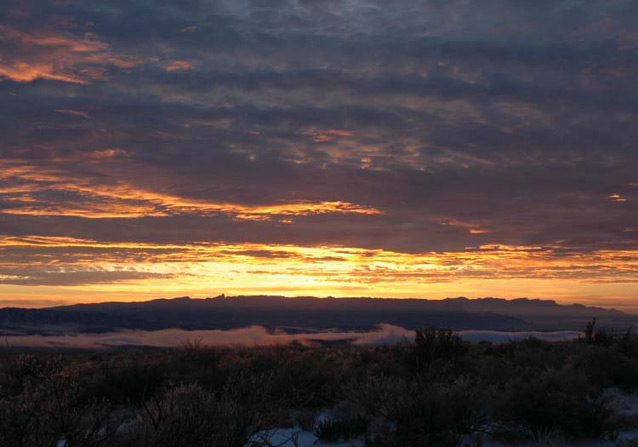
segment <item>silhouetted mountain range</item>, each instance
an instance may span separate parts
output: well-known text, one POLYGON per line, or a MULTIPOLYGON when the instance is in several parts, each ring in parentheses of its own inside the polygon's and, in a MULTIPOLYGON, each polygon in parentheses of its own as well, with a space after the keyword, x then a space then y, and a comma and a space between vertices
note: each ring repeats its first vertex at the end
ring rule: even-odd
POLYGON ((346 330, 370 330, 380 323, 386 323, 410 329, 432 326, 463 330, 477 329, 511 331, 542 330, 578 330, 584 328, 586 322, 596 317, 601 325, 612 328, 623 329, 638 323, 638 317, 615 310, 579 305, 561 305, 553 301, 523 299, 509 300, 493 298, 472 299, 456 298, 441 300, 405 299, 284 297, 276 296, 248 296, 228 297, 220 296, 215 298, 193 299, 187 297, 128 303, 116 302, 85 304, 40 309, 0 308, 0 333, 5 335, 22 334, 45 334, 83 332, 105 332, 123 329, 157 330, 171 328, 190 330, 203 329, 231 329, 255 325, 260 325, 270 329, 282 328, 289 332, 333 329, 346 330))

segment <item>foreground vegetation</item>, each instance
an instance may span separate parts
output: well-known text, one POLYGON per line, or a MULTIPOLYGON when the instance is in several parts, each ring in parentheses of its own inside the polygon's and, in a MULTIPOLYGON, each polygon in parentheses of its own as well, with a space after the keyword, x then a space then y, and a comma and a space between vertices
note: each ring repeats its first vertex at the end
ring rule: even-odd
POLYGON ((545 342, 535 339, 498 344, 466 344, 450 331, 430 329, 417 332, 416 340, 390 347, 325 346, 312 348, 299 346, 241 349, 210 349, 196 342, 186 343, 182 349, 150 350, 114 350, 56 353, 43 351, 26 354, 8 350, 0 351, 0 446, 23 447, 52 447, 63 439, 68 447, 120 446, 157 447, 233 447, 268 445, 267 436, 256 436, 268 428, 294 426, 313 431, 325 442, 363 438, 369 447, 458 446, 462 435, 480 445, 482 436, 489 434, 505 441, 545 442, 549 439, 612 438, 619 427, 637 423, 618 417, 610 388, 630 393, 638 391, 638 340, 630 336, 612 338, 601 332, 598 336, 592 328, 582 339, 566 342, 545 342), (334 417, 316 423, 317 413, 330 408, 334 417))

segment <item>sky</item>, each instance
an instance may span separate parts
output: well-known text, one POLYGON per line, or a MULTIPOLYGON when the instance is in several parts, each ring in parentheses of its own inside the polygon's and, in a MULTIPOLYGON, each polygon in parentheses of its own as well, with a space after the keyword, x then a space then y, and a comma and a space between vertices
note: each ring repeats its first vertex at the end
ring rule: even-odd
POLYGON ((78 302, 151 299, 160 297, 259 294, 446 298, 455 296, 552 299, 638 311, 638 4, 631 0, 207 0, 3 0, 0 9, 0 306, 36 307, 78 302))

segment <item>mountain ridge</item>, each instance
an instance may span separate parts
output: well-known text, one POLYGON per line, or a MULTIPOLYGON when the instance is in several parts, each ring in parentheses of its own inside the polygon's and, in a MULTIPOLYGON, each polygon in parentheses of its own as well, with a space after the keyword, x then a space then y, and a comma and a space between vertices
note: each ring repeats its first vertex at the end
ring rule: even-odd
POLYGON ((542 330, 580 330, 594 317, 602 324, 613 329, 624 329, 638 323, 638 317, 617 310, 573 304, 565 306, 554 301, 523 298, 508 300, 492 297, 473 299, 462 297, 434 300, 411 298, 402 299, 359 297, 344 298, 288 297, 262 295, 229 297, 222 295, 216 297, 202 298, 179 297, 133 302, 109 302, 52 307, 39 309, 0 308, 0 334, 8 336, 19 334, 43 334, 90 332, 107 332, 117 330, 158 330, 170 328, 189 330, 216 329, 230 329, 258 325, 274 330, 278 328, 304 328, 308 330, 369 330, 382 323, 413 329, 429 326, 445 327, 456 330, 490 330, 513 331, 542 330))

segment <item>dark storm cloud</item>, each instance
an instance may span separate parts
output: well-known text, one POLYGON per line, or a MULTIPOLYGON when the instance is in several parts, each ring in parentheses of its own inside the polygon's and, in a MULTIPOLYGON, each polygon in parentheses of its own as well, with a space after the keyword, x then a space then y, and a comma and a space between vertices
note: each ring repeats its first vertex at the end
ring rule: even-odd
POLYGON ((552 245, 573 251, 637 248, 638 161, 636 115, 638 111, 638 7, 631 0, 610 2, 568 1, 341 1, 121 1, 35 2, 7 2, 0 10, 0 130, 4 136, 0 150, 0 232, 4 235, 39 235, 152 243, 205 241, 312 245, 333 244, 407 252, 456 251, 485 244, 552 245), (377 214, 272 212, 272 219, 242 220, 242 212, 210 207, 210 203, 256 207, 301 202, 341 202, 379 210, 377 214))

